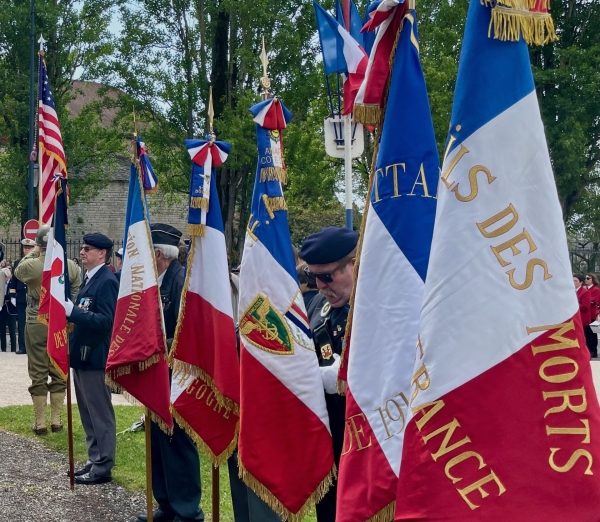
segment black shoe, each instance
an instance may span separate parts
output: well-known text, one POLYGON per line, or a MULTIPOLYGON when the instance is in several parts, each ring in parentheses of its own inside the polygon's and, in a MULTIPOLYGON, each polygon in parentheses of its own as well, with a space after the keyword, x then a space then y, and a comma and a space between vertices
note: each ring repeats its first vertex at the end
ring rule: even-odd
POLYGON ((23 351, 19 350, 14 353, 18 354, 26 354, 26 351, 23 351))
MULTIPOLYGON (((91 471, 92 467, 92 464, 86 464, 83 468, 74 471, 74 476, 76 477, 81 476, 91 471)), ((68 469, 66 472, 66 476, 70 476, 70 473, 68 469)))
MULTIPOLYGON (((175 519, 175 515, 169 515, 167 514, 159 508, 153 511, 153 522, 173 522, 175 519)), ((147 522, 148 518, 146 513, 138 515, 136 522, 147 522)))
POLYGON ((88 485, 93 485, 111 482, 112 479, 111 476, 101 476, 97 474, 90 470, 89 472, 79 476, 74 477, 77 484, 88 485))

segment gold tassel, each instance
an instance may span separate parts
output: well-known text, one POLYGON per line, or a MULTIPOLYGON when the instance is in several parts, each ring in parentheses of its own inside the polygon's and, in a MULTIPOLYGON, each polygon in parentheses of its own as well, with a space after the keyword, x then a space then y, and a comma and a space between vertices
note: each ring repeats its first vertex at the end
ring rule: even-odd
POLYGON ((233 439, 224 451, 217 456, 202 439, 191 427, 176 410, 173 404, 170 405, 171 412, 175 420, 180 426, 196 444, 201 451, 209 458, 214 467, 217 467, 224 463, 233 453, 237 445, 239 430, 239 419, 236 425, 236 427, 233 439))
POLYGON ((173 429, 167 426, 163 419, 158 416, 147 408, 121 386, 112 379, 108 372, 105 375, 105 384, 109 386, 114 392, 120 394, 131 404, 141 409, 144 413, 149 412, 150 414, 150 419, 158 425, 163 432, 170 436, 173 434, 173 429))
POLYGON ((144 189, 144 193, 147 195, 148 194, 153 194, 157 192, 159 188, 159 187, 158 183, 156 186, 150 189, 144 189))
POLYGON ((47 326, 49 326, 49 314, 47 313, 45 314, 38 314, 37 319, 37 321, 47 326))
POLYGON ((147 369, 160 361, 160 354, 155 354, 146 360, 138 363, 138 365, 139 371, 143 371, 147 369))
POLYGON ((380 126, 382 117, 382 111, 380 106, 376 104, 355 104, 353 110, 353 115, 355 122, 361 123, 365 125, 374 126, 380 126))
POLYGON ((380 511, 371 517, 365 520, 365 522, 390 522, 394 519, 396 503, 394 500, 380 511))
POLYGON ((191 197, 190 204, 190 208, 197 209, 201 209, 207 211, 208 211, 209 201, 209 199, 204 197, 191 197))
MULTIPOLYGON (((512 8, 520 10, 528 11, 536 7, 537 0, 498 0, 497 5, 504 7, 512 8)), ((542 0, 540 4, 539 3, 538 8, 546 12, 549 8, 549 0, 542 0)), ((495 7, 495 6, 492 0, 483 0, 482 3, 489 7, 495 7)))
POLYGON ((172 380, 179 379, 183 382, 191 376, 199 378, 210 388, 214 395, 218 405, 228 410, 232 411, 238 418, 240 413, 239 404, 221 393, 221 392, 216 386, 212 377, 202 369, 189 363, 177 359, 171 360, 171 361, 171 367, 174 372, 172 380))
POLYGON ((192 236, 198 236, 203 237, 205 233, 205 227, 207 227, 203 224, 190 224, 192 223, 188 224, 188 233, 192 236))
POLYGON ((324 496, 327 492, 337 476, 337 470, 334 464, 332 469, 306 501, 297 513, 292 513, 260 482, 251 474, 245 468, 242 464, 238 454, 238 461, 239 475, 247 486, 251 489, 274 511, 281 516, 284 521, 299 522, 305 517, 324 496))
POLYGON ((498 6, 491 10, 493 11, 488 30, 488 36, 491 37, 493 30, 493 37, 502 41, 519 41, 521 36, 528 45, 543 45, 558 39, 556 35, 552 17, 547 13, 541 13, 518 10, 498 6))
POLYGON ((263 194, 262 199, 264 204, 271 219, 275 218, 274 212, 277 211, 287 210, 287 205, 283 196, 275 197, 269 197, 265 194, 263 194))
POLYGON ((260 182, 271 181, 279 181, 284 185, 288 183, 287 171, 281 167, 265 167, 261 169, 260 176, 260 182))

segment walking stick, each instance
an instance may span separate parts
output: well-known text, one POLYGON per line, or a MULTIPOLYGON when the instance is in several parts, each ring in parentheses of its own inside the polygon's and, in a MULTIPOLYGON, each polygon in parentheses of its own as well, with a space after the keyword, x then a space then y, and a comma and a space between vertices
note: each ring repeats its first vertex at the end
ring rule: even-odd
POLYGON ((219 480, 220 482, 219 467, 213 466, 212 469, 212 522, 219 522, 220 518, 220 495, 219 491, 220 487, 219 480))
POLYGON ((69 466, 70 487, 73 491, 75 484, 74 467, 74 460, 73 437, 72 414, 71 380, 70 359, 70 351, 67 347, 67 360, 69 367, 66 384, 67 396, 67 424, 68 444, 69 466))
POLYGON ((150 410, 146 408, 144 424, 146 448, 146 476, 147 516, 148 522, 153 522, 153 504, 152 497, 153 499, 152 482, 152 467, 151 444, 151 429, 150 410))

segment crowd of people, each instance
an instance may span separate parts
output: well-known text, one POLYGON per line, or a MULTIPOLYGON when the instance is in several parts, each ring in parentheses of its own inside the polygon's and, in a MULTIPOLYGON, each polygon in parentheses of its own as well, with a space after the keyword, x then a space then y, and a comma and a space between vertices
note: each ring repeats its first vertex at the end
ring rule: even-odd
POLYGON ((586 274, 574 274, 573 279, 579 306, 580 315, 584 331, 587 346, 592 359, 598 359, 598 338, 597 334, 592 327, 598 325, 598 320, 600 312, 600 283, 597 275, 591 271, 586 274))

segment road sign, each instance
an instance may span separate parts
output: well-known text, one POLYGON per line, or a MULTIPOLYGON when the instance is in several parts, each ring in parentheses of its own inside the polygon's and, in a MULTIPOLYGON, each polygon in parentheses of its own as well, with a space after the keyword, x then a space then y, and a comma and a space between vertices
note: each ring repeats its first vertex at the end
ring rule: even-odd
POLYGON ((23 229, 23 233, 24 237, 28 239, 35 240, 37 233, 39 229, 39 221, 32 219, 26 222, 23 229))

